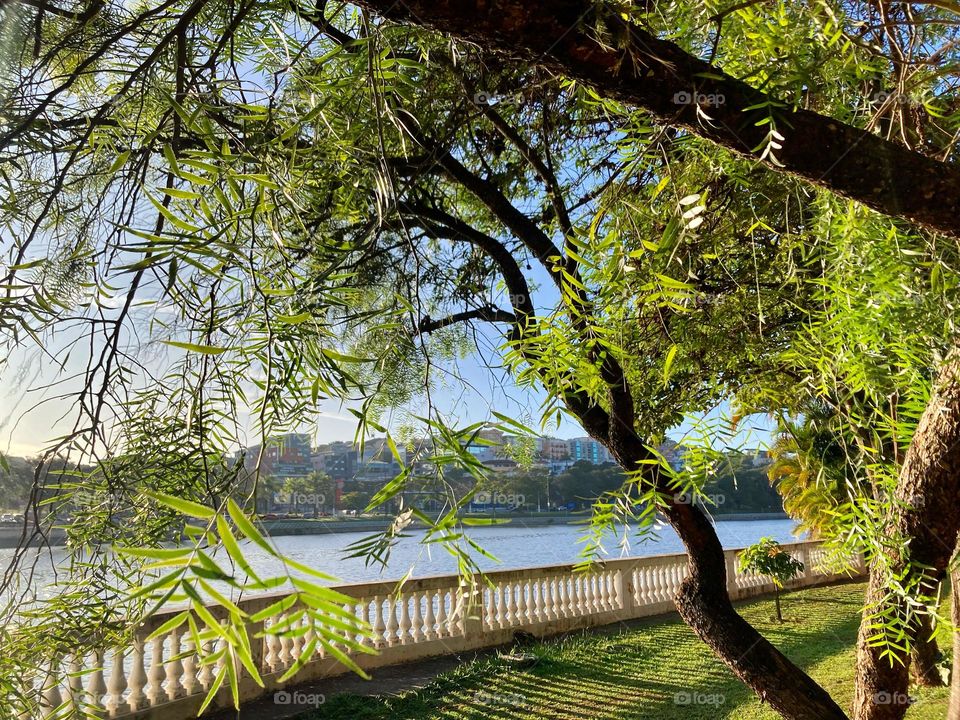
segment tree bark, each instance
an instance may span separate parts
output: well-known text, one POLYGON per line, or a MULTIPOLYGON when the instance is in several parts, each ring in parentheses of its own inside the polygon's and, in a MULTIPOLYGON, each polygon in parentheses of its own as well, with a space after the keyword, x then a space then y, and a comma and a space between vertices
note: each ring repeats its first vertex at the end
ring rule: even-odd
POLYGON ((774 154, 780 166, 766 160, 769 167, 792 174, 893 217, 901 217, 960 238, 960 168, 923 155, 826 116, 802 109, 796 110, 646 30, 613 17, 604 18, 607 24, 620 22, 623 48, 599 42, 588 18, 594 17, 601 4, 591 0, 404 0, 359 0, 355 3, 393 21, 429 27, 533 63, 588 84, 604 96, 644 108, 664 123, 685 129, 745 156, 759 159, 767 143, 768 125, 757 123, 768 116, 771 102, 777 108, 773 116, 778 130, 785 138, 774 154), (713 95, 724 99, 707 107, 676 100, 677 93, 713 95), (704 122, 697 109, 708 114, 710 121, 704 122))
POLYGON ((948 710, 947 720, 960 720, 960 631, 956 630, 960 627, 960 568, 955 567, 950 573, 951 585, 952 622, 954 626, 953 641, 953 660, 951 672, 951 686, 948 710))
POLYGON ((673 505, 667 515, 688 549, 690 575, 682 583, 675 601, 681 616, 734 673, 742 681, 783 717, 792 720, 838 720, 848 717, 824 689, 785 656, 735 611, 726 589, 726 572, 723 550, 709 521, 699 508, 689 505, 673 505))
MULTIPOLYGON (((954 551, 960 526, 960 505, 956 502, 960 494, 960 352, 954 350, 944 362, 931 397, 922 415, 901 469, 890 521, 891 536, 908 539, 910 546, 892 549, 887 559, 893 572, 898 573, 910 567, 912 576, 920 578, 923 585, 932 588, 942 580, 954 551)), ((895 701, 905 699, 908 683, 908 657, 902 657, 891 665, 890 657, 882 657, 879 647, 869 647, 868 638, 877 634, 869 610, 864 615, 858 639, 857 682, 853 713, 856 720, 902 720, 907 704, 895 701)), ((867 608, 897 601, 887 598, 886 577, 876 561, 871 571, 867 596, 867 608)))
MULTIPOLYGON (((682 583, 675 599, 680 616, 732 671, 766 703, 788 720, 846 720, 847 715, 823 688, 792 662, 735 611, 727 590, 726 563, 724 551, 714 528, 705 513, 696 505, 679 503, 664 486, 662 493, 672 499, 665 513, 669 522, 679 535, 687 551, 689 575, 682 583)), ((629 423, 615 413, 606 427, 594 427, 585 421, 585 428, 605 443, 623 468, 634 472, 638 467, 652 468, 648 480, 658 486, 662 483, 655 465, 640 464, 651 459, 651 454, 629 423)))
POLYGON ((870 618, 872 610, 884 604, 886 600, 885 575, 875 562, 871 568, 869 583, 865 603, 866 607, 857 637, 857 678, 855 689, 853 715, 856 720, 901 720, 909 705, 908 691, 909 685, 909 656, 902 657, 895 661, 882 657, 880 648, 871 644, 870 639, 878 633, 870 618))
POLYGON ((938 664, 940 657, 940 652, 936 638, 932 637, 932 630, 930 616, 924 615, 919 618, 915 642, 911 649, 911 667, 914 683, 924 687, 940 687, 944 685, 938 664))

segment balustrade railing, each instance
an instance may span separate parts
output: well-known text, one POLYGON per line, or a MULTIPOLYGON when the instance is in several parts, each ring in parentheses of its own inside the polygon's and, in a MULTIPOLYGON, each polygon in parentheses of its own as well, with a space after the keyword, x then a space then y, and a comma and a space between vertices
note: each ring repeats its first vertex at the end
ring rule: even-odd
MULTIPOLYGON (((508 643, 519 630, 539 637, 674 611, 673 599, 687 573, 686 555, 678 554, 609 560, 585 572, 575 571, 572 564, 489 572, 472 590, 462 586, 456 574, 408 580, 399 591, 395 582, 371 582, 335 586, 338 591, 352 599, 347 608, 369 623, 374 635, 357 640, 377 650, 376 654, 352 653, 352 660, 365 669, 508 643)), ((181 610, 173 609, 153 615, 138 629, 129 647, 84 651, 56 661, 36 690, 42 699, 42 718, 58 717, 69 704, 80 704, 103 718, 131 720, 180 720, 194 716, 223 665, 226 653, 214 664, 203 664, 184 625, 150 640, 146 639, 181 610)), ((255 663, 267 687, 261 687, 239 666, 240 694, 246 700, 292 685, 350 671, 320 645, 302 669, 284 684, 279 680, 312 641, 313 628, 279 637, 260 622, 249 628, 255 663)), ((826 554, 818 542, 801 542, 782 546, 806 565, 803 573, 786 587, 792 589, 838 581, 851 577, 820 568, 826 554)), ((733 600, 773 592, 773 586, 762 577, 740 572, 737 549, 726 551, 727 586, 733 600)), ((242 599, 237 605, 252 616, 283 597, 280 593, 242 599)), ((269 622, 284 623, 291 617, 298 628, 296 604, 269 622)), ((213 604, 208 608, 213 621, 224 622, 224 610, 213 604)), ((221 689, 213 706, 230 705, 229 690, 221 689)), ((210 641, 199 653, 207 657, 218 649, 210 641)))

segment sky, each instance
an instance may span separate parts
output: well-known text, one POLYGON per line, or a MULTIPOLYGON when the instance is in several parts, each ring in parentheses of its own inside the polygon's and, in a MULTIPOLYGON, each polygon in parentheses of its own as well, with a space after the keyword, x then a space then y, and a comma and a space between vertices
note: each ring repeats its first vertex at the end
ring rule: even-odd
MULTIPOLYGON (((61 369, 36 348, 15 350, 0 369, 0 452, 16 456, 34 455, 49 441, 72 428, 71 401, 59 398, 61 394, 77 391, 81 385, 76 376, 84 371, 89 347, 65 335, 52 339, 57 347, 48 347, 66 358, 61 369)), ((436 388, 432 394, 434 405, 445 414, 451 423, 460 424, 494 420, 493 411, 515 418, 535 430, 539 430, 541 394, 525 388, 518 388, 504 371, 485 367, 477 356, 472 356, 457 362, 458 379, 436 388)), ((304 427, 302 431, 315 432, 316 443, 354 440, 357 419, 339 402, 321 401, 319 418, 315 427, 304 427)), ((747 448, 762 447, 769 442, 772 422, 764 417, 755 416, 742 423, 734 437, 725 439, 725 444, 747 448)), ((542 434, 565 438, 586 435, 580 425, 566 416, 559 427, 552 423, 542 430, 542 434)), ((424 412, 425 406, 394 409, 385 419, 388 427, 401 425, 408 412, 424 412)), ((678 440, 697 428, 697 419, 691 419, 671 431, 668 435, 678 440)), ((705 424, 720 423, 730 410, 723 405, 704 415, 705 424)), ((159 370, 164 363, 164 355, 145 360, 159 370)), ((247 444, 255 444, 259 438, 248 438, 247 444)))

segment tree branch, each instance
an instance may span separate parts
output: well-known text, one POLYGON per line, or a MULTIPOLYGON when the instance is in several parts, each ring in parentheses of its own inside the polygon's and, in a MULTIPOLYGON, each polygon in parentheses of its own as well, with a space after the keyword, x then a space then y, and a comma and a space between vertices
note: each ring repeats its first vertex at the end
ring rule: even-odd
POLYGON ((642 107, 663 122, 686 129, 742 155, 758 159, 767 140, 768 126, 756 124, 773 112, 777 130, 786 137, 776 155, 779 167, 767 159, 767 164, 880 211, 960 238, 960 168, 925 156, 824 115, 801 109, 791 110, 785 104, 636 25, 628 25, 629 48, 612 48, 598 42, 583 19, 596 9, 592 0, 558 0, 550 3, 521 0, 409 0, 400 4, 387 0, 358 0, 357 4, 391 20, 425 26, 532 62, 590 85, 605 96, 642 107), (695 103, 679 104, 674 100, 677 92, 712 94, 723 97, 723 102, 704 109, 711 121, 702 120, 695 103))
POLYGON ((416 331, 419 334, 428 334, 447 327, 463 322, 468 322, 472 320, 480 320, 493 323, 515 323, 517 318, 514 314, 491 305, 454 314, 435 320, 427 316, 419 324, 416 331))

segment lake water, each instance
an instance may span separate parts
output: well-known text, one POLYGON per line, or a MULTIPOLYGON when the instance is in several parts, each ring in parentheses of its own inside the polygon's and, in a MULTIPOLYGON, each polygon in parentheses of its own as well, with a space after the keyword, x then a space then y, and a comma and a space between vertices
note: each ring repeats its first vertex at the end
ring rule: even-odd
MULTIPOLYGON (((409 538, 402 538, 393 550, 388 567, 366 566, 362 558, 344 558, 345 552, 350 544, 366 537, 371 533, 357 532, 302 536, 282 536, 274 538, 279 550, 290 558, 336 577, 345 583, 399 578, 412 568, 414 577, 456 572, 456 561, 439 545, 421 545, 422 531, 412 531, 409 538)), ((581 545, 578 541, 584 532, 584 525, 555 525, 529 528, 518 524, 469 528, 469 536, 500 562, 493 561, 473 553, 483 570, 506 569, 577 562, 581 545)), ((788 519, 717 521, 716 528, 723 546, 729 549, 747 546, 766 536, 784 543, 799 540, 793 533, 795 523, 788 519)), ((682 545, 671 527, 658 529, 657 539, 640 541, 631 535, 628 551, 622 554, 615 537, 606 540, 607 557, 643 556, 684 552, 682 545)), ((62 562, 66 554, 61 547, 31 553, 36 559, 34 575, 30 583, 40 596, 48 595, 46 588, 54 578, 53 567, 62 562)), ((283 573, 278 561, 256 546, 247 545, 247 558, 254 570, 263 577, 283 573)), ((0 562, 5 569, 14 551, 0 549, 0 562)))

